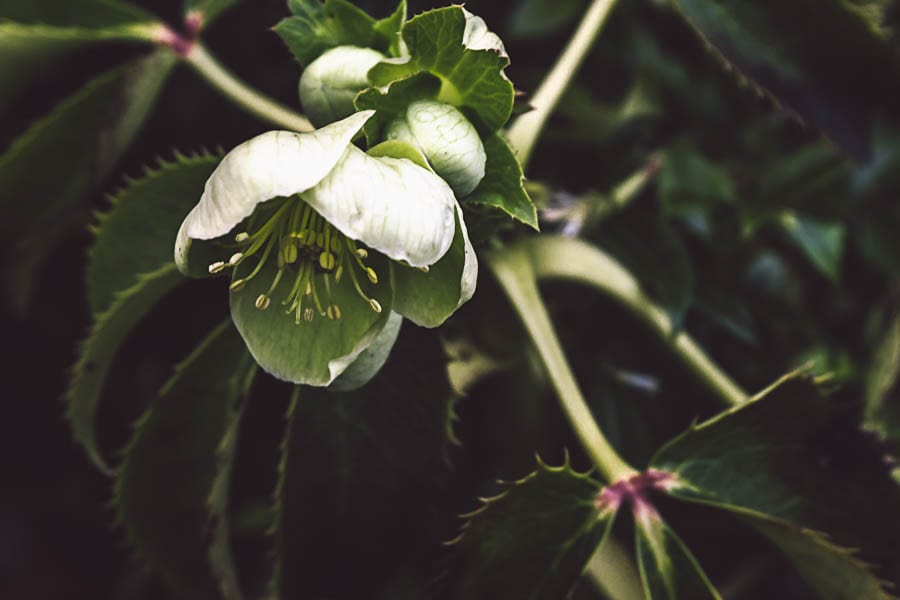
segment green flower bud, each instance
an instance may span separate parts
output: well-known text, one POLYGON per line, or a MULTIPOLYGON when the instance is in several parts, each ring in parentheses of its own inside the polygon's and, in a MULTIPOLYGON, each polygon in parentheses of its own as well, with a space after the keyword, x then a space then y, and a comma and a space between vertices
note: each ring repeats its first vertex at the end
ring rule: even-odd
POLYGON ((371 49, 352 46, 340 46, 328 50, 307 66, 301 77, 299 85, 300 101, 308 117, 318 127, 343 119, 355 112, 353 101, 359 92, 369 86, 367 76, 368 70, 385 57, 380 53, 371 49))
POLYGON ((459 197, 467 196, 477 187, 485 173, 486 155, 481 138, 472 123, 454 106, 434 100, 421 100, 410 104, 405 114, 394 121, 387 128, 386 137, 407 142, 419 149, 425 156, 436 173, 444 179, 459 197))

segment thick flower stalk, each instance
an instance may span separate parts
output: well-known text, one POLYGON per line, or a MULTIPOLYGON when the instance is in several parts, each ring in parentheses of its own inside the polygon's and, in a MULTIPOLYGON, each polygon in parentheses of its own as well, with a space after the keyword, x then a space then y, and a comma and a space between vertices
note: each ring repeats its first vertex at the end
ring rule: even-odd
POLYGON ((202 198, 182 223, 175 246, 175 262, 185 274, 200 276, 232 271, 230 292, 232 319, 259 364, 274 376, 297 383, 329 385, 362 357, 350 384, 358 384, 375 373, 392 345, 400 321, 393 311, 427 327, 440 324, 473 294, 478 268, 453 191, 409 145, 403 146, 400 158, 376 147, 366 154, 351 142, 374 111, 362 111, 311 133, 272 131, 247 141, 228 153, 207 182, 202 198))

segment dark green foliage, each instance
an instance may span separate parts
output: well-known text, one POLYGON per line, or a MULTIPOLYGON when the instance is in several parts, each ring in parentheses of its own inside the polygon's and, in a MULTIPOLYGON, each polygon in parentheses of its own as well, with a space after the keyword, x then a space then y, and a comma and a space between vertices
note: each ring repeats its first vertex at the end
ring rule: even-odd
POLYGON ((556 468, 539 462, 537 470, 521 480, 512 484, 498 496, 484 500, 484 506, 467 516, 462 533, 453 543, 451 565, 440 581, 441 599, 470 598, 474 600, 508 597, 536 600, 549 600, 566 597, 591 556, 609 532, 615 517, 615 511, 600 513, 595 504, 600 484, 586 475, 574 472, 569 464, 556 468))
POLYGON ((122 464, 118 471, 114 502, 127 538, 142 558, 165 575, 173 585, 196 598, 216 598, 218 586, 212 575, 207 556, 209 515, 208 502, 217 464, 217 451, 236 405, 249 388, 252 359, 230 322, 224 322, 183 362, 136 425, 134 436, 125 450, 122 464))

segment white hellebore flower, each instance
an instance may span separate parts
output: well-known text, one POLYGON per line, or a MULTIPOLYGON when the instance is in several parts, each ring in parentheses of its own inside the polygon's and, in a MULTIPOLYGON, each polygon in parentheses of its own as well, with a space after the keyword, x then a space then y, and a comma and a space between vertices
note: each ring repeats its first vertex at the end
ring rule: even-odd
POLYGON ((254 357, 265 370, 283 380, 313 385, 329 385, 357 360, 363 365, 348 372, 344 387, 361 384, 379 369, 396 336, 400 319, 395 312, 425 326, 437 326, 473 295, 478 266, 453 191, 443 179, 413 160, 362 152, 351 141, 375 111, 363 111, 310 133, 272 131, 247 141, 229 152, 207 181, 202 197, 185 219, 177 235, 174 260, 183 273, 197 275, 233 270, 230 290, 232 319, 254 357))

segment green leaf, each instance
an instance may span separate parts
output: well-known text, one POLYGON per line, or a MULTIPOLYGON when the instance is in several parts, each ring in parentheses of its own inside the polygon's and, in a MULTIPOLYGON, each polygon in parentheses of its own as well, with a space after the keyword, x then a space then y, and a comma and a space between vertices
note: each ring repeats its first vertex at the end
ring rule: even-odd
POLYGON ((845 234, 844 226, 839 223, 827 223, 815 220, 801 215, 787 214, 782 222, 790 237, 803 251, 816 268, 832 281, 837 281, 840 269, 840 264, 843 254, 845 234))
POLYGON ((78 361, 73 370, 66 396, 68 405, 67 412, 76 441, 83 446, 92 462, 105 473, 112 473, 101 453, 95 436, 95 419, 106 376, 119 347, 131 331, 162 297, 184 280, 172 262, 152 272, 139 275, 132 286, 116 294, 115 299, 104 312, 96 317, 90 333, 81 346, 78 361))
POLYGON ((74 0, 67 2, 56 0, 0 0, 0 18, 27 24, 42 24, 55 27, 96 29, 101 30, 111 28, 127 28, 140 23, 148 23, 157 21, 153 15, 130 3, 113 0, 74 0))
POLYGON ((556 600, 567 597, 589 560, 611 529, 615 515, 614 511, 599 512, 595 504, 601 485, 586 475, 574 472, 568 464, 555 468, 539 462, 537 470, 515 484, 498 497, 486 500, 483 507, 471 514, 460 537, 454 541, 451 565, 443 580, 440 597, 471 599, 516 598, 534 600, 556 600))
POLYGON ((274 588, 280 598, 355 597, 363 580, 370 598, 428 597, 424 589, 434 570, 434 554, 452 521, 456 499, 446 461, 448 406, 455 398, 446 373, 446 359, 436 333, 423 329, 404 326, 384 369, 363 388, 355 391, 337 393, 315 388, 300 388, 291 408, 276 501, 277 580, 274 588), (419 583, 418 593, 392 594, 386 591, 403 581, 419 583), (354 577, 346 577, 346 565, 353 565, 354 577), (386 541, 401 552, 385 552, 386 541))
POLYGON ((894 99, 900 95, 900 61, 886 38, 857 10, 844 0, 824 0, 817 3, 813 11, 805 0, 790 0, 775 4, 755 2, 751 0, 676 0, 684 15, 699 32, 726 60, 770 94, 786 109, 814 125, 859 160, 868 160, 873 155, 872 138, 876 127, 898 125, 898 112, 894 99))
POLYGON ((405 19, 406 6, 403 0, 393 14, 385 19, 378 21, 346 0, 327 0, 323 3, 319 0, 289 0, 288 5, 293 15, 279 22, 274 29, 300 63, 306 66, 325 51, 336 46, 347 45, 370 47, 385 53, 397 48, 396 34, 405 19))
POLYGON ((204 340, 196 350, 180 364, 157 398, 137 423, 135 432, 124 453, 124 459, 118 473, 114 502, 127 538, 144 560, 164 575, 177 590, 193 597, 213 597, 217 588, 207 557, 208 500, 217 465, 216 453, 234 407, 247 391, 253 363, 242 341, 230 321, 226 321, 204 340))
POLYGON ((245 596, 241 588, 231 541, 232 529, 232 521, 230 517, 230 495, 240 426, 246 402, 232 408, 227 418, 227 426, 216 452, 218 462, 209 497, 209 514, 212 525, 212 538, 209 545, 209 558, 210 566, 224 597, 230 600, 243 600, 245 596))
POLYGON ((116 292, 129 286, 134 282, 135 275, 148 272, 172 260, 176 234, 185 216, 201 196, 207 179, 220 161, 219 157, 206 154, 187 156, 176 154, 174 162, 161 162, 157 168, 148 171, 141 179, 129 181, 126 187, 110 197, 112 207, 100 216, 95 231, 96 239, 88 254, 86 283, 91 310, 95 313, 103 311, 112 300, 116 292))
POLYGON ((642 518, 636 515, 635 526, 636 553, 643 586, 648 600, 675 600, 682 599, 699 600, 703 598, 720 598, 699 563, 677 535, 655 513, 642 518))
MULTIPOLYGON (((900 563, 893 548, 900 531, 893 516, 900 501, 900 492, 882 462, 881 452, 855 430, 854 423, 833 403, 823 398, 809 381, 794 377, 749 402, 688 430, 662 448, 650 463, 653 467, 675 474, 677 485, 668 492, 675 498, 712 506, 750 518, 754 524, 775 522, 778 529, 797 532, 771 537, 791 559, 802 566, 801 574, 808 574, 817 560, 843 568, 844 582, 867 581, 863 589, 878 589, 879 582, 843 549, 800 538, 817 535, 804 529, 829 532, 841 546, 862 548, 863 556, 875 560, 893 578, 900 570, 900 563), (838 450, 834 449, 834 439, 842 439, 838 450)), ((827 597, 876 598, 880 595, 858 596, 848 584, 832 588, 827 597)), ((838 585, 833 581, 809 581, 812 586, 838 585)))
POLYGON ((111 71, 93 80, 18 138, 0 158, 0 233, 13 242, 14 252, 10 262, 6 289, 17 295, 13 300, 21 305, 28 299, 31 273, 65 227, 84 211, 84 198, 101 183, 133 140, 150 111, 176 61, 175 55, 166 49, 161 49, 146 57, 111 71))
MULTIPOLYGON (((381 306, 381 312, 375 312, 354 288, 352 276, 345 273, 339 284, 332 281, 330 298, 324 298, 323 311, 329 302, 339 306, 342 318, 334 321, 317 312, 310 321, 303 320, 297 325, 294 314, 286 314, 277 291, 271 301, 271 306, 264 310, 257 309, 256 304, 259 295, 267 294, 278 270, 275 261, 268 260, 255 277, 249 280, 240 290, 231 292, 231 313, 235 324, 256 360, 265 371, 282 380, 320 386, 328 385, 343 371, 352 359, 368 346, 384 327, 391 313, 393 294, 389 280, 373 285, 363 276, 360 283, 367 296, 376 300, 381 306)), ((369 261, 383 278, 389 278, 390 268, 386 261, 377 261, 375 255, 370 255, 369 261)), ((235 279, 246 276, 256 265, 256 258, 242 262, 235 270, 235 279)), ((317 279, 316 288, 323 294, 326 289, 322 275, 314 275, 317 279)))
POLYGON ((512 110, 514 94, 513 85, 502 72, 509 63, 508 58, 493 50, 472 50, 463 45, 467 18, 461 6, 451 6, 422 13, 405 24, 402 35, 411 55, 407 61, 399 59, 380 63, 370 70, 369 77, 375 86, 384 86, 424 71, 440 77, 442 84, 438 99, 458 107, 472 116, 490 133, 501 128, 509 118, 512 110))
POLYGON ((76 2, 6 0, 0 3, 0 110, 27 84, 60 57, 87 43, 106 41, 150 41, 157 21, 152 15, 130 5, 111 1, 83 0, 76 2))
POLYGON ((726 170, 708 160, 700 154, 688 148, 678 147, 667 150, 664 156, 658 177, 658 190, 666 214, 681 214, 686 210, 697 207, 702 208, 709 208, 723 202, 732 203, 738 200, 734 182, 726 170))
POLYGON ((866 378, 865 387, 866 400, 865 407, 865 421, 867 428, 876 432, 896 447, 900 447, 900 392, 900 336, 900 314, 896 314, 888 324, 876 350, 875 355, 866 378))
POLYGON ((487 157, 485 176, 473 193, 464 200, 464 204, 489 206, 500 210, 515 219, 537 230, 539 229, 536 208, 524 187, 522 167, 508 143, 501 133, 495 132, 483 140, 487 157))
POLYGON ((844 600, 850 598, 862 600, 888 600, 893 597, 885 590, 891 585, 878 579, 872 572, 871 567, 857 558, 854 551, 839 547, 829 542, 822 534, 808 530, 804 530, 783 521, 746 517, 746 521, 783 551, 822 600, 844 600))

